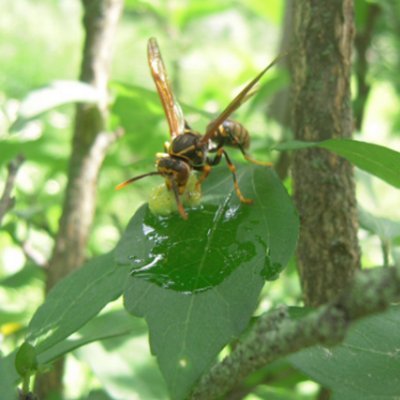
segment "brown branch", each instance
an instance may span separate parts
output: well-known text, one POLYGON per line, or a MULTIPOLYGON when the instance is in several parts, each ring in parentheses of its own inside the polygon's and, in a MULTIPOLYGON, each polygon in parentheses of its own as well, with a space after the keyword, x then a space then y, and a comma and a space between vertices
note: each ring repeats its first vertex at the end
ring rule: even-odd
MULTIPOLYGON (((348 161, 321 149, 305 149, 294 154, 292 167, 294 187, 294 199, 300 216, 301 226, 298 247, 298 265, 305 303, 314 307, 325 303, 336 295, 352 278, 355 272, 360 266, 360 256, 357 235, 358 226, 355 191, 352 166, 348 161)), ((291 60, 293 80, 293 122, 296 139, 306 141, 318 141, 331 138, 349 138, 352 134, 353 127, 350 88, 351 54, 354 29, 353 24, 353 0, 339 0, 331 2, 318 2, 311 0, 295 1, 295 42, 291 60)))
POLYGON ((20 246, 26 258, 36 265, 40 267, 44 268, 48 267, 48 261, 46 257, 37 250, 36 249, 32 247, 31 243, 27 240, 23 241, 17 241, 17 242, 20 246))
POLYGON ((22 155, 18 155, 15 159, 10 162, 7 167, 8 173, 5 184, 2 196, 0 199, 0 226, 2 225, 2 221, 5 215, 8 211, 14 207, 15 202, 15 198, 11 195, 15 182, 18 171, 20 167, 24 161, 24 157, 22 155))
POLYGON ((380 312, 388 307, 391 303, 400 299, 400 269, 395 267, 388 268, 378 268, 357 273, 352 283, 336 298, 301 319, 294 320, 289 318, 287 311, 283 308, 261 316, 255 324, 246 338, 236 347, 234 351, 221 362, 213 367, 200 381, 191 396, 191 400, 210 400, 219 398, 238 384, 249 374, 276 360, 305 348, 319 344, 333 346, 342 342, 352 323, 364 317, 380 312))
MULTIPOLYGON (((68 274, 79 267, 84 261, 88 238, 95 211, 97 181, 100 168, 110 146, 123 132, 119 131, 113 134, 107 132, 108 105, 109 101, 108 91, 109 71, 112 58, 112 51, 116 28, 123 6, 123 0, 82 0, 84 11, 83 23, 85 32, 85 39, 80 77, 81 81, 88 83, 94 86, 101 95, 98 104, 81 104, 77 106, 72 146, 72 152, 69 165, 68 180, 59 230, 57 234, 53 251, 49 264, 46 289, 48 291, 59 281, 68 274)), ((60 393, 63 372, 62 359, 49 374, 41 376, 37 384, 37 390, 40 397, 45 399, 52 392, 60 393)))

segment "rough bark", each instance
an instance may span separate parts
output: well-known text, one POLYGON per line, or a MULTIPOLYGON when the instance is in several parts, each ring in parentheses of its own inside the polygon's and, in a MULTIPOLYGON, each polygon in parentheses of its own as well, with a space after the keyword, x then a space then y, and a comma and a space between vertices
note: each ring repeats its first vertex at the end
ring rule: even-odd
MULTIPOLYGON (((295 200, 301 219, 301 229, 298 247, 298 265, 306 304, 314 306, 324 303, 334 297, 352 278, 359 265, 359 250, 357 236, 356 202, 352 167, 347 161, 322 149, 308 149, 294 154, 293 171, 295 200)), ((353 40, 353 0, 336 0, 325 2, 310 0, 295 1, 295 42, 293 48, 292 65, 294 97, 293 120, 296 139, 308 141, 318 141, 331 138, 350 138, 353 129, 350 90, 351 51, 353 40)))
MULTIPOLYGON (((46 288, 47 292, 60 280, 81 265, 85 258, 86 247, 95 210, 96 202, 96 191, 98 174, 108 148, 119 135, 106 132, 108 97, 107 87, 109 78, 109 70, 112 57, 112 44, 114 40, 116 27, 122 10, 123 0, 82 0, 84 11, 83 25, 85 32, 85 39, 81 69, 80 80, 91 84, 98 90, 100 99, 97 105, 90 105, 84 104, 77 106, 71 154, 68 175, 68 180, 60 224, 48 270, 46 288)), ((63 361, 59 361, 51 372, 38 378, 37 391, 41 398, 45 398, 51 393, 59 393, 62 389, 63 361)))

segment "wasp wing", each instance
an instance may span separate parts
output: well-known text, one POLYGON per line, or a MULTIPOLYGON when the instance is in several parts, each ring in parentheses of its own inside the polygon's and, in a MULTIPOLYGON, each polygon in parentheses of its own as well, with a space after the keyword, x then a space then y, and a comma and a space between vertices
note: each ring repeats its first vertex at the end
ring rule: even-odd
POLYGON ((175 137, 184 132, 184 124, 185 124, 182 110, 174 95, 170 84, 168 78, 166 70, 159 47, 155 38, 150 38, 148 42, 148 61, 151 72, 167 119, 171 137, 175 137))
POLYGON ((201 143, 204 144, 213 137, 221 124, 234 112, 246 101, 256 92, 251 91, 261 78, 268 70, 285 56, 288 54, 286 53, 281 53, 250 82, 246 85, 244 89, 233 99, 219 116, 208 125, 205 135, 201 138, 201 143))

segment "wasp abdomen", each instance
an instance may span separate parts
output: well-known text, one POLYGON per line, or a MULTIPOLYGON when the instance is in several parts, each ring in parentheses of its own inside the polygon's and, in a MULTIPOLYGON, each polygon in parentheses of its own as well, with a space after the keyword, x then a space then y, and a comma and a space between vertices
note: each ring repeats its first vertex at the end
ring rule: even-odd
POLYGON ((248 132, 241 123, 235 121, 229 120, 225 120, 219 127, 215 135, 211 140, 216 143, 218 147, 226 146, 245 149, 248 149, 250 145, 250 137, 248 132))

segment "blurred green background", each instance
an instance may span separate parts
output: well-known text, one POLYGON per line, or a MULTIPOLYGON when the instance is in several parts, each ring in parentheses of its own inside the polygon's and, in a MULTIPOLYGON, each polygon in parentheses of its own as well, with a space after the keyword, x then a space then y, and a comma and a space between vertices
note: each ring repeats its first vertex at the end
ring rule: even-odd
MULTIPOLYGON (((87 257, 105 253, 114 247, 123 229, 138 206, 147 200, 151 188, 161 183, 158 177, 143 180, 119 192, 114 191, 115 185, 132 176, 153 170, 155 153, 163 150, 163 144, 168 138, 167 125, 148 68, 146 53, 147 38, 154 36, 158 39, 171 80, 189 122, 196 130, 203 131, 208 121, 226 106, 241 86, 252 78, 280 51, 286 2, 282 0, 219 1, 209 0, 142 1, 128 0, 118 29, 111 78, 110 128, 124 127, 126 134, 112 148, 101 171, 98 192, 98 204, 87 257)), ((7 354, 23 337, 26 324, 43 298, 43 271, 50 254, 61 211, 73 124, 74 105, 64 105, 53 109, 21 125, 12 133, 9 128, 17 118, 26 97, 33 91, 59 80, 76 80, 79 74, 83 36, 81 3, 77 0, 3 0, 0 22, 0 192, 6 177, 6 163, 21 152, 27 157, 18 175, 15 189, 16 205, 6 216, 0 231, 0 342, 2 353, 7 354)), ((133 320, 138 336, 131 340, 113 339, 84 347, 68 357, 66 380, 70 398, 106 399, 110 396, 127 399, 166 399, 165 387, 148 349, 145 322, 133 320), (131 365, 122 356, 127 351, 135 353, 135 365, 131 365)), ((355 138, 400 149, 400 6, 395 0, 377 1, 356 0, 356 24, 359 32, 368 29, 368 7, 375 6, 379 8, 366 55, 368 66, 367 81, 371 86, 360 131, 355 132, 355 138)), ((364 266, 382 265, 383 257, 394 263, 400 258, 400 212, 398 191, 373 177, 357 171, 357 188, 362 228, 360 232, 364 266)), ((274 143, 291 138, 290 130, 279 125, 266 110, 277 91, 290 84, 285 72, 274 69, 263 78, 260 93, 239 110, 237 116, 252 134, 252 152, 258 158, 276 160, 279 154, 267 151, 274 143)), ((294 260, 281 279, 265 288, 259 311, 281 303, 296 305, 301 301, 294 260)), ((277 393, 259 391, 248 395, 247 399, 270 398, 312 398, 318 387, 298 376, 293 381, 283 380, 277 393)), ((355 106, 359 95, 357 80, 357 52, 355 52, 355 66, 352 84, 355 106)), ((232 151, 232 158, 242 161, 239 152, 232 151)), ((285 183, 290 193, 291 183, 289 176, 285 183)))

